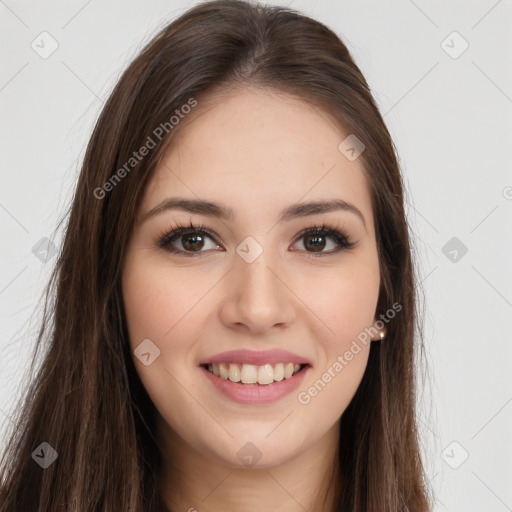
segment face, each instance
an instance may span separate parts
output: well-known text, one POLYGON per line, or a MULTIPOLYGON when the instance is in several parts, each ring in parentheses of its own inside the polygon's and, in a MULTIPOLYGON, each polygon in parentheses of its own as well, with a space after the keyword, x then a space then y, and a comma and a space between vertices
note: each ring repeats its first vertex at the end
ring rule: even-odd
POLYGON ((284 462, 308 449, 334 430, 360 384, 367 363, 371 340, 361 343, 361 333, 375 324, 380 278, 371 198, 361 159, 349 160, 337 147, 350 134, 341 132, 326 114, 291 96, 251 88, 238 90, 199 106, 184 123, 146 188, 123 267, 123 295, 134 362, 142 382, 159 413, 158 423, 177 449, 188 449, 218 463, 239 467, 251 460, 261 467, 271 467, 284 462), (333 209, 294 208, 300 203, 323 202, 338 201, 343 206, 333 209), (197 201, 187 211, 169 199, 197 201), (213 203, 219 209, 198 206, 199 202, 213 203))

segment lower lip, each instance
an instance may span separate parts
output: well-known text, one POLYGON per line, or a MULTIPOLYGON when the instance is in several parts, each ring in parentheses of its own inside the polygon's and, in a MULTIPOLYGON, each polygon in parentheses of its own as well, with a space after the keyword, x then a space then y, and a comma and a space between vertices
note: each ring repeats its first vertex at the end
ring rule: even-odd
POLYGON ((235 402, 243 404, 262 404, 274 402, 289 394, 299 386, 310 366, 307 366, 295 374, 290 378, 275 382, 267 385, 234 383, 228 379, 224 379, 215 375, 202 366, 200 368, 213 385, 223 394, 235 402))

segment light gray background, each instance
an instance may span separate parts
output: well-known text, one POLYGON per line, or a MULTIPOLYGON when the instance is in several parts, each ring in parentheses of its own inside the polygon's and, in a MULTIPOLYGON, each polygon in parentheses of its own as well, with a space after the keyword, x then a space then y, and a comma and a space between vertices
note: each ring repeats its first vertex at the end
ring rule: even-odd
MULTIPOLYGON (((493 512, 512 510, 512 395, 511 358, 512 269, 512 179, 510 154, 512 126, 512 0, 479 0, 452 2, 416 0, 371 1, 295 0, 287 4, 328 24, 343 38, 369 82, 397 146, 408 191, 408 215, 413 230, 426 299, 425 331, 430 372, 421 403, 421 425, 428 473, 437 494, 436 511, 493 512), (454 236, 459 247, 444 246, 454 236), (470 45, 459 57, 465 41, 470 45), (461 243, 468 249, 462 256, 461 243)), ((44 263, 31 251, 40 239, 51 236, 72 195, 79 166, 92 126, 115 80, 141 47, 166 23, 197 2, 175 1, 30 1, 0 0, 0 128, 1 160, 0 219, 2 243, 0 285, 0 422, 6 427, 37 330, 37 313, 31 318, 56 258, 44 263), (33 42, 50 49, 50 39, 40 40, 45 30, 58 42, 58 49, 45 60, 30 47, 33 42)))

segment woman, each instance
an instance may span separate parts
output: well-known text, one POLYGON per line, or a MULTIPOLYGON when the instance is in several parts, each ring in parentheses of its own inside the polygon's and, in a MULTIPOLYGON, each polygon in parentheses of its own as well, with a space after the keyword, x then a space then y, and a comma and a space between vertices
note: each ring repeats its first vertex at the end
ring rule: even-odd
POLYGON ((236 0, 221 0, 197 5, 161 31, 126 70, 102 111, 87 148, 62 249, 51 283, 38 345, 47 339, 49 349, 19 412, 18 425, 2 461, 0 512, 73 510, 80 511, 238 510, 390 512, 431 510, 419 448, 415 408, 416 301, 414 272, 404 211, 401 178, 392 142, 363 76, 339 38, 324 25, 285 8, 259 6, 236 0))

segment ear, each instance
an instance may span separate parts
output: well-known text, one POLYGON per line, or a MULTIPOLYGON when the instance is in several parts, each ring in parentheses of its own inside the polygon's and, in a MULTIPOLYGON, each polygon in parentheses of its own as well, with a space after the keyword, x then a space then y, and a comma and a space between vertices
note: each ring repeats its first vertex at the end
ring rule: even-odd
POLYGON ((387 334, 386 324, 381 318, 375 317, 374 322, 372 326, 369 330, 374 334, 371 339, 374 341, 380 341, 384 340, 387 334))

